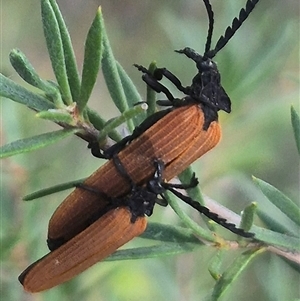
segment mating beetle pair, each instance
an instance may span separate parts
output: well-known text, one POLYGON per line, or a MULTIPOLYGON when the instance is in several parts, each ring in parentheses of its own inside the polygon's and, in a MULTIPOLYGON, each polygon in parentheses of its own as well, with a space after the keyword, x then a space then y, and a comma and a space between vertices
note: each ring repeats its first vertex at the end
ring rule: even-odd
POLYGON ((214 22, 213 12, 209 0, 203 0, 208 14, 209 26, 204 55, 200 55, 190 48, 176 51, 185 55, 195 61, 198 71, 190 87, 183 87, 179 79, 165 68, 157 68, 152 75, 145 67, 135 65, 143 73, 143 79, 153 90, 166 94, 167 100, 159 101, 159 105, 171 107, 152 115, 136 128, 132 135, 128 136, 106 151, 100 154, 91 140, 90 146, 93 154, 110 159, 106 163, 87 179, 82 186, 75 189, 56 210, 49 223, 48 234, 48 242, 51 252, 30 266, 20 275, 19 280, 27 291, 36 292, 48 289, 72 278, 92 265, 106 257, 128 241, 144 232, 146 225, 145 214, 150 215, 158 196, 167 189, 196 209, 235 233, 248 237, 253 235, 243 231, 176 190, 176 188, 188 188, 197 185, 197 181, 194 177, 188 185, 177 185, 165 183, 184 170, 193 162, 215 146, 221 138, 221 130, 218 120, 218 111, 223 110, 228 113, 231 111, 230 100, 221 83, 220 75, 216 65, 211 59, 224 47, 248 16, 259 0, 248 0, 245 8, 226 30, 224 36, 220 37, 214 49, 210 49, 214 22), (160 81, 163 76, 168 79, 186 96, 178 100, 160 81))

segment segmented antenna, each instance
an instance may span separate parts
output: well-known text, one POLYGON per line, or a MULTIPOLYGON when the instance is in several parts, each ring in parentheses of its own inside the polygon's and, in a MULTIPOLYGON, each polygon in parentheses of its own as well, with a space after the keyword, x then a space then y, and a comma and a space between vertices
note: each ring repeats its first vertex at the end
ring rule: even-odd
POLYGON ((238 18, 234 18, 230 27, 229 25, 225 31, 225 34, 221 36, 216 44, 215 48, 212 50, 208 50, 205 54, 206 57, 213 58, 228 42, 240 27, 247 18, 254 8, 259 1, 260 0, 248 0, 246 4, 246 7, 241 9, 238 18))
POLYGON ((212 36, 213 32, 214 20, 214 15, 211 4, 210 4, 209 0, 203 0, 204 4, 205 4, 208 16, 209 22, 208 32, 206 41, 205 50, 205 54, 210 51, 212 36))
POLYGON ((203 214, 210 219, 214 221, 218 224, 231 231, 232 232, 241 236, 249 238, 254 237, 254 233, 248 232, 241 228, 237 228, 235 224, 229 222, 224 218, 221 217, 217 214, 209 210, 208 208, 193 200, 189 197, 182 194, 178 191, 169 186, 169 187, 166 188, 183 201, 195 209, 199 212, 203 214))

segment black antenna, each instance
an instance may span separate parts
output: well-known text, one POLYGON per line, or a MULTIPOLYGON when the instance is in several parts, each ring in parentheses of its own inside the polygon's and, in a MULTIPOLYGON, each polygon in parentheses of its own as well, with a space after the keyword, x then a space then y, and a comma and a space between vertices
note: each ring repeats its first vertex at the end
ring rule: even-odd
MULTIPOLYGON (((212 50, 206 50, 205 55, 206 56, 210 58, 213 58, 228 42, 240 27, 247 18, 254 8, 255 6, 259 1, 260 0, 248 0, 246 4, 246 8, 242 8, 240 11, 239 16, 238 18, 234 18, 232 22, 232 25, 227 27, 226 31, 225 29, 225 34, 221 36, 216 44, 215 48, 212 50)), ((205 2, 206 8, 207 6, 205 2)))
POLYGON ((238 235, 248 238, 254 237, 254 233, 250 232, 246 232, 245 230, 241 228, 237 228, 235 224, 229 222, 224 218, 223 218, 217 214, 209 210, 208 208, 193 200, 189 197, 182 194, 178 191, 174 189, 170 185, 166 187, 166 188, 183 201, 195 209, 199 212, 203 214, 210 219, 214 221, 218 224, 222 226, 232 232, 238 235))
POLYGON ((214 14, 210 3, 209 0, 203 0, 204 4, 205 4, 208 16, 209 22, 208 32, 206 41, 205 50, 205 54, 210 51, 212 36, 213 32, 214 20, 214 14))
MULTIPOLYGON (((177 107, 196 103, 200 105, 205 117, 205 122, 203 126, 203 130, 207 130, 212 122, 218 119, 218 111, 222 110, 228 113, 231 111, 231 101, 225 90, 221 84, 221 76, 216 65, 212 60, 217 53, 226 45, 250 14, 259 0, 246 0, 245 8, 241 9, 238 17, 234 18, 231 25, 227 27, 224 34, 218 40, 214 49, 211 49, 211 45, 214 26, 214 13, 209 0, 203 0, 206 10, 208 18, 208 28, 207 37, 205 45, 205 51, 203 55, 199 54, 189 46, 179 50, 174 51, 183 54, 195 62, 198 72, 193 78, 191 86, 183 86, 179 78, 174 74, 165 68, 156 68, 153 74, 146 68, 139 65, 135 65, 139 71, 144 73, 142 77, 149 87, 156 92, 165 94, 167 100, 157 102, 162 106, 170 106, 177 107), (166 86, 160 82, 164 76, 168 80, 180 91, 186 95, 183 99, 175 98, 166 86)), ((125 140, 125 145, 131 140, 125 140)))

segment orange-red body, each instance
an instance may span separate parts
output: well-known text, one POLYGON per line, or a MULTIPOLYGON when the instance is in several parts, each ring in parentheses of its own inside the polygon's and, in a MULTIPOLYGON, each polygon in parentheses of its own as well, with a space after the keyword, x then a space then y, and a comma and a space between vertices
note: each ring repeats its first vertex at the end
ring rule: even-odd
POLYGON ((83 231, 60 247, 42 258, 38 261, 29 267, 20 275, 19 279, 27 292, 37 292, 49 289, 70 279, 82 272, 92 265, 108 256, 118 248, 130 240, 144 232, 146 225, 146 217, 139 217, 133 224, 131 221, 131 212, 126 208, 122 207, 111 210, 83 231))
MULTIPOLYGON (((86 189, 76 188, 62 203, 54 213, 49 223, 48 242, 62 241, 62 245, 26 269, 19 278, 26 291, 36 292, 48 289, 70 279, 83 271, 98 261, 102 260, 121 246, 136 236, 140 235, 146 229, 146 217, 140 217, 133 223, 128 208, 123 208, 112 209, 95 221, 90 222, 90 218, 96 213, 101 211, 108 204, 106 200, 86 189)), ((207 130, 203 130, 204 116, 202 109, 196 104, 175 109, 159 120, 122 150, 118 155, 119 159, 129 175, 136 184, 141 185, 153 177, 155 171, 154 160, 158 159, 162 160, 165 166, 164 179, 168 181, 186 169, 189 165, 216 145, 221 138, 221 130, 217 121, 213 121, 207 130)), ((109 160, 89 177, 83 184, 103 192, 110 197, 121 197, 129 193, 131 189, 130 184, 118 171, 113 162, 109 160)))
MULTIPOLYGON (((182 172, 192 163, 216 145, 220 139, 221 135, 221 130, 217 121, 212 122, 207 131, 203 131, 204 115, 201 109, 198 105, 180 107, 172 111, 152 126, 139 137, 133 141, 123 150, 118 155, 120 160, 134 183, 143 184, 152 177, 155 171, 154 160, 157 158, 163 161, 165 166, 164 178, 167 182, 182 172)), ((52 240, 62 238, 67 240, 83 230, 86 226, 86 222, 90 216, 105 206, 106 201, 100 201, 98 195, 93 194, 89 191, 77 188, 64 200, 54 213, 49 223, 48 234, 48 238, 52 240)), ((111 197, 118 197, 129 192, 131 188, 127 180, 123 178, 117 170, 111 159, 89 177, 83 184, 94 188, 105 193, 111 197)))

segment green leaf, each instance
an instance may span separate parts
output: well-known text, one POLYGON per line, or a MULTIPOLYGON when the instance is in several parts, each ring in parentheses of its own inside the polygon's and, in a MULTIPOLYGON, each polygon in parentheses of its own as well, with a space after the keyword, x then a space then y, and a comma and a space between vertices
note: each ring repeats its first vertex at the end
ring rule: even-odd
POLYGON ((58 92, 54 87, 53 85, 48 82, 41 79, 31 64, 26 57, 21 51, 17 49, 13 49, 10 53, 9 58, 10 56, 10 61, 12 65, 16 71, 21 77, 23 79, 28 83, 33 86, 38 88, 43 91, 44 91, 49 94, 58 94, 58 92))
MULTIPOLYGON (((106 119, 105 121, 97 112, 92 109, 88 107, 87 106, 87 111, 88 117, 90 121, 96 129, 100 131, 101 132, 106 123, 106 119)), ((119 141, 123 138, 122 137, 117 131, 113 130, 108 134, 110 138, 114 140, 115 141, 119 141)))
POLYGON ((75 126, 74 121, 71 115, 67 112, 62 111, 53 109, 52 111, 51 109, 47 111, 42 111, 36 114, 36 117, 52 121, 58 123, 63 123, 75 126))
POLYGON ((42 18, 43 23, 44 33, 46 40, 48 50, 52 65, 53 70, 60 88, 61 93, 63 101, 69 106, 72 102, 72 98, 68 80, 67 72, 65 64, 65 60, 62 39, 60 33, 60 29, 56 17, 49 0, 41 0, 42 18))
POLYGON ((165 242, 180 243, 182 242, 187 243, 202 244, 202 243, 199 239, 195 237, 194 233, 195 232, 190 229, 182 227, 163 224, 152 222, 148 222, 146 230, 140 237, 142 238, 155 240, 158 241, 165 242))
POLYGON ((211 295, 204 300, 209 301, 214 301, 218 300, 233 283, 234 281, 239 275, 254 258, 261 253, 265 251, 264 247, 261 249, 256 249, 247 251, 243 253, 235 259, 235 260, 230 266, 222 275, 217 281, 215 286, 214 287, 211 295))
POLYGON ((162 244, 158 244, 154 246, 137 248, 122 250, 117 251, 107 258, 107 261, 132 259, 151 258, 163 256, 167 256, 184 253, 192 251, 197 247, 201 247, 201 245, 205 246, 200 240, 196 238, 193 231, 189 229, 177 226, 165 225, 163 224, 150 222, 147 226, 146 231, 139 237, 146 239, 150 239, 162 242, 162 244))
POLYGON ((23 53, 19 49, 15 49, 10 52, 10 61, 12 65, 16 71, 26 82, 35 87, 45 92, 48 99, 54 103, 58 107, 63 107, 64 105, 62 101, 60 93, 58 87, 54 83, 41 79, 31 64, 23 53))
POLYGON ((42 111, 55 108, 54 104, 44 97, 40 95, 34 93, 15 83, 11 80, 1 74, 0 75, 0 92, 2 97, 8 98, 16 102, 23 104, 32 109, 36 111, 42 111))
MULTIPOLYGON (((133 107, 134 106, 138 103, 142 101, 142 99, 137 89, 130 78, 121 65, 117 62, 116 63, 117 67, 119 76, 121 80, 123 89, 126 96, 126 99, 129 107, 133 107)), ((146 115, 147 114, 143 114, 136 116, 133 120, 135 126, 139 125, 145 119, 146 115)))
POLYGON ((123 250, 119 250, 115 252, 107 258, 106 257, 105 261, 131 260, 136 259, 155 258, 165 256, 177 255, 180 254, 193 251, 196 246, 188 243, 184 244, 165 243, 161 245, 145 247, 132 248, 123 250))
POLYGON ((210 261, 209 267, 209 271, 212 277, 216 280, 220 279, 221 275, 221 266, 224 260, 224 257, 227 251, 226 249, 222 248, 223 249, 218 249, 217 253, 214 255, 210 261))
POLYGON ((284 249, 292 251, 296 251, 294 250, 300 251, 299 237, 279 233, 266 229, 255 226, 253 226, 250 231, 255 233, 255 239, 267 243, 265 244, 273 245, 284 248, 284 249))
POLYGON ((105 125, 107 121, 98 114, 98 112, 88 107, 87 106, 87 111, 88 117, 90 121, 94 126, 94 127, 100 131, 102 130, 105 125))
POLYGON ((298 225, 300 225, 300 210, 298 206, 291 200, 276 188, 260 179, 253 177, 254 182, 258 185, 260 189, 263 193, 269 200, 271 202, 278 208, 287 216, 298 225))
POLYGON ((134 107, 124 112, 118 117, 117 117, 112 120, 108 121, 101 131, 99 136, 98 139, 100 141, 106 137, 112 130, 116 128, 120 125, 126 121, 127 121, 142 113, 146 110, 148 106, 144 103, 140 105, 137 105, 134 107))
POLYGON ((93 88, 96 81, 99 70, 102 57, 102 42, 103 20, 101 10, 99 6, 97 13, 91 26, 89 30, 85 44, 85 49, 84 58, 80 96, 77 103, 80 114, 85 107, 91 94, 93 88))
POLYGON ((240 228, 244 229, 245 231, 249 231, 251 228, 252 227, 255 213, 256 213, 257 205, 256 203, 252 203, 244 209, 241 217, 240 228))
MULTIPOLYGON (((113 101, 118 109, 122 113, 127 110, 128 110, 129 106, 127 102, 125 93, 123 88, 121 79, 118 72, 117 63, 113 55, 105 29, 103 25, 103 44, 104 48, 103 51, 102 66, 102 70, 107 87, 113 101)), ((129 120, 127 123, 129 130, 132 132, 134 128, 133 120, 129 120)))
POLYGON ((269 229, 275 232, 281 233, 284 234, 292 235, 296 236, 298 234, 299 230, 298 227, 295 231, 291 232, 292 229, 289 229, 284 225, 278 222, 278 221, 271 217, 266 213, 261 210, 257 209, 256 212, 257 215, 269 229))
POLYGON ((73 101, 78 102, 79 95, 80 91, 80 81, 77 67, 76 60, 69 33, 66 25, 60 11, 58 6, 55 0, 50 0, 50 3, 53 10, 59 27, 61 39, 63 47, 64 57, 67 74, 69 85, 71 92, 73 101))
POLYGON ((298 150, 299 155, 300 153, 300 121, 299 116, 295 110, 293 106, 291 108, 291 120, 294 134, 297 148, 298 150))
POLYGON ((0 158, 3 158, 39 149, 54 143, 65 138, 66 137, 71 135, 78 131, 77 129, 64 129, 59 131, 51 132, 19 140, 13 142, 0 147, 0 158))
POLYGON ((59 192, 69 189, 75 188, 78 184, 80 184, 84 182, 86 178, 84 178, 82 179, 76 180, 65 183, 60 184, 47 188, 45 188, 27 195, 23 197, 24 202, 25 201, 29 201, 46 196, 59 192))
POLYGON ((170 192, 166 192, 164 195, 168 202, 168 203, 186 226, 191 229, 198 235, 203 238, 209 241, 213 241, 213 243, 216 239, 216 238, 211 231, 206 230, 200 226, 189 217, 180 207, 177 200, 175 198, 170 192))

